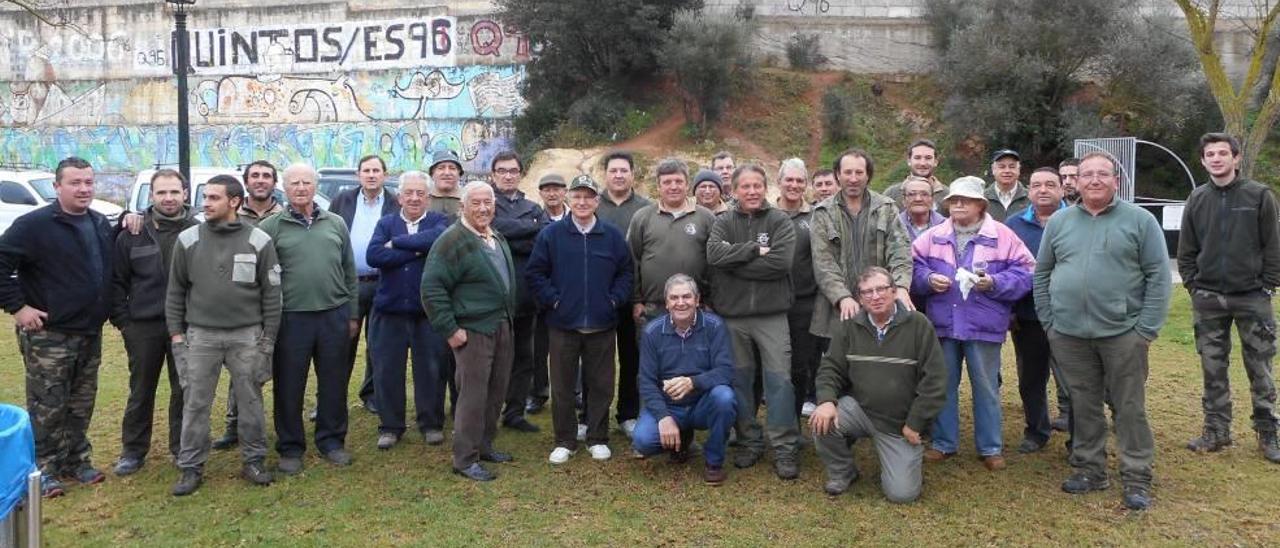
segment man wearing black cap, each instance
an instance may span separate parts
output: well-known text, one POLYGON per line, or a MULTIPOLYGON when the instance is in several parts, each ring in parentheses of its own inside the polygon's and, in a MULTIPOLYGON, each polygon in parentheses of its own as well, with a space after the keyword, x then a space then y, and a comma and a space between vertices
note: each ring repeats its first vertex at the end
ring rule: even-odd
MULTIPOLYGON (((534 414, 541 412, 549 398, 548 359, 548 334, 545 318, 546 311, 540 309, 535 323, 533 361, 534 365, 532 386, 525 404, 525 413, 534 414)), ((537 184, 543 207, 542 223, 549 224, 559 221, 568 214, 565 199, 567 183, 562 175, 550 173, 543 176, 537 184)))
POLYGON ((1000 149, 993 154, 990 168, 994 182, 985 189, 985 197, 989 204, 988 212, 994 219, 1003 223, 1006 218, 1017 214, 1030 206, 1027 189, 1018 179, 1020 174, 1020 156, 1016 151, 1009 149, 1000 149))
POLYGON ((723 188, 720 176, 712 170, 704 169, 698 172, 694 179, 694 194, 697 204, 708 209, 717 215, 729 210, 728 204, 724 201, 723 188))
POLYGON ((514 151, 502 151, 491 160, 491 180, 495 190, 495 211, 492 226, 506 238, 515 265, 517 308, 512 323, 514 350, 514 358, 502 422, 505 427, 522 432, 536 432, 540 429, 525 419, 525 399, 529 392, 533 377, 533 350, 535 307, 526 284, 524 271, 536 237, 545 225, 542 221, 543 211, 541 207, 526 198, 519 188, 524 166, 514 151))
POLYGON ((459 185, 464 171, 456 153, 447 149, 434 151, 431 165, 428 170, 428 174, 432 179, 432 187, 430 192, 431 202, 430 210, 442 213, 448 216, 451 222, 457 220, 461 206, 461 196, 459 185))
POLYGON ((549 457, 551 464, 564 464, 577 449, 576 425, 573 393, 576 381, 581 371, 589 423, 586 438, 589 452, 594 460, 607 460, 612 456, 608 444, 608 411, 613 399, 615 339, 614 328, 618 320, 620 305, 629 300, 634 273, 630 251, 621 231, 597 218, 595 212, 599 205, 599 188, 588 175, 580 175, 571 182, 569 192, 569 216, 547 228, 538 236, 526 269, 529 286, 544 309, 549 326, 552 375, 555 446, 549 457))

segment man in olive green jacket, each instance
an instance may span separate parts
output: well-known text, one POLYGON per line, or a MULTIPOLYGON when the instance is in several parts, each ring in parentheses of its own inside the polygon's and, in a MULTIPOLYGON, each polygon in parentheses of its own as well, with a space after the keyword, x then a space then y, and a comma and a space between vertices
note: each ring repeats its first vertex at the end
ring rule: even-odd
POLYGON ((491 227, 495 209, 495 194, 492 186, 478 180, 463 187, 460 219, 439 237, 427 257, 420 288, 422 303, 434 330, 448 341, 456 363, 455 378, 459 393, 454 416, 453 471, 474 481, 491 481, 496 477, 478 461, 499 463, 512 461, 512 455, 494 450, 493 443, 501 408, 505 400, 514 354, 511 322, 515 315, 516 273, 508 244, 501 234, 491 227))
POLYGON ((899 299, 909 311, 913 308, 905 288, 910 286, 912 271, 911 243, 905 230, 897 219, 899 210, 893 201, 868 189, 867 185, 874 173, 874 162, 865 152, 854 149, 843 152, 833 163, 841 188, 840 192, 814 206, 812 217, 811 242, 815 275, 820 293, 827 302, 816 302, 810 332, 818 336, 829 337, 832 323, 853 318, 860 309, 854 296, 856 275, 870 266, 879 266, 891 271, 899 299))

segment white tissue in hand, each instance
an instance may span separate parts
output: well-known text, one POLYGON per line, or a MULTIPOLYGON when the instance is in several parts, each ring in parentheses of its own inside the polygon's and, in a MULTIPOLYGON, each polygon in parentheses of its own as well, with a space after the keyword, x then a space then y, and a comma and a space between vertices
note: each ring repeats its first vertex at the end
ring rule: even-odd
POLYGON ((970 271, 962 267, 956 271, 955 278, 962 296, 962 300, 967 300, 970 290, 975 286, 979 279, 978 275, 970 271))

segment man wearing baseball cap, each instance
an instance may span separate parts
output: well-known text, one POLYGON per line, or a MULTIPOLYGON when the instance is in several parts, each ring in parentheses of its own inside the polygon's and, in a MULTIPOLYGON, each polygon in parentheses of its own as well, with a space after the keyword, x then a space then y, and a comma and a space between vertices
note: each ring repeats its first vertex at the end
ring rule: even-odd
POLYGON ((994 219, 1003 223, 1007 217, 1015 215, 1026 209, 1030 204, 1026 187, 1019 181, 1020 169, 1020 156, 1016 151, 1009 149, 996 150, 992 157, 990 169, 993 179, 992 185, 987 186, 984 195, 989 204, 988 212, 994 219))
MULTIPOLYGON (((541 412, 549 398, 548 357, 548 333, 545 318, 547 312, 539 307, 538 317, 535 323, 533 350, 534 369, 532 386, 525 401, 525 413, 536 414, 541 412)), ((538 189, 542 202, 543 211, 541 221, 545 225, 560 221, 569 213, 565 202, 567 185, 565 178, 558 174, 550 173, 542 176, 538 183, 538 189)))
POLYGON ((586 406, 588 450, 594 460, 607 460, 612 456, 608 444, 608 412, 612 404, 615 381, 615 328, 618 321, 619 306, 630 298, 634 274, 630 250, 621 231, 597 218, 596 211, 599 206, 599 187, 588 175, 579 175, 568 186, 570 216, 549 226, 538 235, 525 272, 529 286, 538 304, 547 311, 545 316, 549 327, 553 422, 555 446, 549 457, 551 464, 565 464, 577 449, 577 425, 574 392, 577 377, 581 371, 586 406))

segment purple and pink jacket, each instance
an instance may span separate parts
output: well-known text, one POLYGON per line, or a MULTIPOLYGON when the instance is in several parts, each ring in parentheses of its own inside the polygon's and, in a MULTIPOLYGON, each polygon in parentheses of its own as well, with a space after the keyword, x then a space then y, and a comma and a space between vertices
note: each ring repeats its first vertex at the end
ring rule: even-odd
POLYGON ((927 299, 927 313, 940 338, 1003 343, 1009 325, 1012 305, 1031 290, 1035 259, 1014 232, 987 214, 978 232, 964 250, 957 250, 954 227, 951 218, 919 235, 913 243, 913 274, 911 292, 927 299), (974 259, 984 259, 988 262, 987 273, 994 278, 994 288, 986 292, 971 289, 968 300, 963 300, 955 279, 957 268, 963 267, 971 271, 974 259), (930 288, 928 277, 936 273, 952 279, 953 283, 946 292, 936 293, 930 288))

